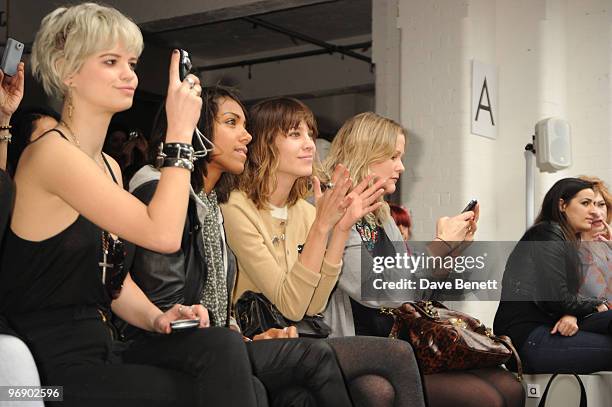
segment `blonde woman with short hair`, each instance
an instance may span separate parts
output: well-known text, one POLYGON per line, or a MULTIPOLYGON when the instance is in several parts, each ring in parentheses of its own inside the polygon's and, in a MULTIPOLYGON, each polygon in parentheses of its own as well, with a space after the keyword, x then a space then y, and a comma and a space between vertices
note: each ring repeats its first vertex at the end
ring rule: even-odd
POLYGON ((179 55, 175 49, 171 59, 166 107, 168 126, 159 186, 149 205, 145 205, 122 188, 120 168, 114 160, 101 152, 112 115, 131 107, 138 80, 135 70, 143 45, 142 34, 134 23, 115 9, 90 3, 55 9, 43 19, 33 45, 31 65, 34 76, 41 81, 47 93, 63 100, 62 119, 57 127, 42 135, 25 149, 15 174, 16 192, 15 208, 0 261, 0 311, 32 350, 44 385, 63 386, 63 406, 113 406, 185 405, 210 406, 255 404, 250 364, 240 336, 225 329, 201 329, 170 335, 172 321, 188 318, 200 318, 202 328, 207 323, 202 305, 188 306, 177 304, 164 312, 151 303, 132 280, 123 262, 126 252, 121 240, 129 241, 149 249, 167 253, 175 252, 180 246, 189 193, 189 170, 193 168, 191 140, 201 109, 199 80, 191 74, 182 82, 178 75, 179 55), (155 334, 131 344, 121 344, 113 333, 109 320, 111 311, 132 324, 155 334))

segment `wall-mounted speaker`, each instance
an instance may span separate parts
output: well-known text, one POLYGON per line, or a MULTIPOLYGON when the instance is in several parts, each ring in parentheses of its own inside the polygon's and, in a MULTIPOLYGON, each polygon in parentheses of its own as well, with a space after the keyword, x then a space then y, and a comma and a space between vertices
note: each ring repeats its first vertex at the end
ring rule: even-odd
POLYGON ((563 119, 551 117, 539 121, 535 127, 535 139, 536 163, 540 171, 551 172, 570 167, 572 163, 570 129, 569 123, 563 119))

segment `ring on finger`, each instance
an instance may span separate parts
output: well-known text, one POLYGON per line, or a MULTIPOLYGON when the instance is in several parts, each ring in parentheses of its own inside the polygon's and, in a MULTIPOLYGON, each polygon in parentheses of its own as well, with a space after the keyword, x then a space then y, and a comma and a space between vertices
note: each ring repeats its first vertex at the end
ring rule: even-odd
POLYGON ((182 313, 183 307, 184 309, 183 305, 180 305, 178 309, 179 313, 182 313))
POLYGON ((189 77, 186 77, 185 80, 189 85, 189 89, 193 89, 195 85, 195 81, 189 77))

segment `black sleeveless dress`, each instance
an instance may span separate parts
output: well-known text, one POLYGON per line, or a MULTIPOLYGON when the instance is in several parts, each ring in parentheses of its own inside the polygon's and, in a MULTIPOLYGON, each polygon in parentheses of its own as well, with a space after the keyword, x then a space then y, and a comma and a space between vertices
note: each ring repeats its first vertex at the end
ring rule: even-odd
MULTIPOLYGON (((3 170, 0 170, 0 248, 1 248, 7 228, 8 222, 10 218, 11 210, 14 198, 14 185, 8 173, 3 170)), ((9 328, 8 323, 2 316, 0 312, 0 334, 7 334, 14 335, 14 332, 9 328)))
MULTIPOLYGON (((0 314, 7 318, 11 327, 30 347, 43 377, 57 367, 78 363, 107 363, 112 360, 112 331, 107 323, 107 317, 111 301, 102 281, 102 272, 99 263, 102 259, 102 230, 80 214, 72 224, 57 234, 41 241, 30 241, 20 237, 7 227, 0 257, 0 314), (83 352, 69 352, 68 349, 79 349, 83 352)), ((116 182, 113 172, 105 160, 108 169, 116 182)), ((59 130, 53 129, 63 135, 59 130)))

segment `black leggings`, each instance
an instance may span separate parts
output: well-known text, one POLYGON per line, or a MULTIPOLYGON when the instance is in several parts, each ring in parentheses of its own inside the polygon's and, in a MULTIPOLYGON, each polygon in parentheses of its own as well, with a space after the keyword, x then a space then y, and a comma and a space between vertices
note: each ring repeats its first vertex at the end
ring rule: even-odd
POLYGON ((56 405, 67 406, 132 406, 256 406, 251 367, 245 346, 240 335, 225 328, 200 329, 182 333, 147 336, 128 345, 112 341, 108 327, 91 313, 85 311, 79 319, 65 320, 61 323, 45 321, 44 317, 18 318, 11 321, 16 330, 30 347, 40 372, 43 385, 63 386, 64 402, 56 405))
POLYGON ((267 389, 271 407, 311 406, 326 407, 350 407, 351 403, 341 372, 332 349, 324 340, 301 338, 299 339, 276 339, 255 341, 247 344, 248 353, 251 361, 254 374, 264 385, 267 389))

